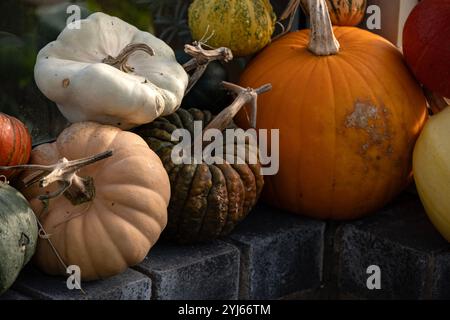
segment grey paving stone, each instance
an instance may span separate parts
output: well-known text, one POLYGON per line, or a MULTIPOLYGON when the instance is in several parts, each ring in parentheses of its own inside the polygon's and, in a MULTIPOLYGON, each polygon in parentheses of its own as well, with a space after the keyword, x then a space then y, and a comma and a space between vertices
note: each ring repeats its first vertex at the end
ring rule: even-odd
POLYGON ((320 288, 317 288, 313 289, 308 289, 303 291, 290 294, 279 298, 279 300, 323 300, 320 288))
POLYGON ((36 299, 53 300, 149 300, 151 297, 151 280, 142 274, 134 270, 130 269, 119 275, 103 280, 88 282, 83 282, 81 285, 86 294, 84 294, 79 290, 67 290, 66 279, 62 277, 54 277, 45 275, 32 267, 28 267, 19 277, 13 287, 16 290, 31 296, 36 299))
POLYGON ((439 234, 429 221, 418 198, 410 194, 405 194, 392 204, 372 217, 341 225, 336 234, 335 254, 337 255, 337 283, 340 296, 344 297, 349 295, 365 299, 413 299, 430 298, 433 279, 439 279, 433 274, 434 256, 443 252, 450 252, 450 246, 439 234), (367 273, 367 268, 372 265, 378 265, 381 270, 381 290, 368 290, 367 285, 367 279, 371 275, 367 273))
POLYGON ((304 218, 297 215, 285 213, 277 209, 268 206, 260 205, 254 209, 250 215, 236 229, 227 239, 241 250, 240 295, 240 299, 277 299, 299 291, 316 288, 320 286, 322 271, 323 241, 325 226, 324 222, 304 218))
POLYGON ((222 299, 226 300, 238 298, 239 263, 239 251, 233 246, 221 241, 214 241, 208 244, 203 244, 184 246, 161 243, 157 244, 151 251, 149 255, 142 263, 134 268, 151 277, 153 285, 153 294, 152 299, 163 300, 179 299, 184 300, 188 299, 197 300, 222 299))
POLYGON ((338 281, 339 290, 340 294, 350 294, 363 298, 396 299, 418 299, 424 294, 428 265, 428 255, 412 249, 403 247, 397 243, 387 240, 378 238, 369 233, 360 231, 351 226, 347 226, 342 231, 341 239, 342 243, 342 248, 340 253, 338 281), (381 271, 381 290, 369 290, 366 285, 366 281, 370 275, 367 274, 367 268, 372 265, 379 266, 381 271))
POLYGON ((31 297, 24 295, 16 291, 12 290, 9 290, 1 295, 0 296, 0 300, 31 300, 31 297))
POLYGON ((373 216, 356 221, 340 223, 328 223, 307 219, 266 206, 258 206, 249 216, 229 237, 207 244, 184 246, 158 243, 142 263, 120 275, 103 281, 82 284, 87 295, 66 289, 66 278, 46 276, 29 266, 25 269, 11 290, 2 296, 0 300, 40 299, 151 299, 224 299, 325 299, 329 298, 358 299, 450 299, 450 245, 442 238, 429 221, 416 195, 406 192, 393 203, 373 216), (366 285, 368 275, 366 271, 371 264, 381 267, 381 290, 369 290, 366 285))
POLYGON ((432 294, 431 298, 434 299, 446 299, 446 300, 450 299, 450 252, 446 252, 437 255, 434 260, 433 280, 432 287, 432 294))

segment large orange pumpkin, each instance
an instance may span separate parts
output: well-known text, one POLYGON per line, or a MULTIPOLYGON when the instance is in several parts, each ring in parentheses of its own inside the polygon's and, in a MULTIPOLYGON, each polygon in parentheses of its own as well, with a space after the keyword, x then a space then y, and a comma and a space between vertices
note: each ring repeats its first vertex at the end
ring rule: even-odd
MULTIPOLYGON (((318 218, 348 219, 362 216, 380 208, 406 187, 410 180, 412 151, 417 137, 426 119, 426 102, 420 87, 405 66, 401 53, 388 41, 372 33, 353 27, 332 27, 324 0, 309 2, 312 31, 304 30, 286 35, 270 45, 252 61, 242 76, 241 85, 255 87, 268 82, 272 83, 273 91, 260 97, 257 121, 257 129, 280 129, 280 168, 277 175, 266 177, 266 185, 263 197, 267 202, 288 210, 318 218)), ((247 116, 242 112, 236 120, 241 126, 248 127, 247 116)))

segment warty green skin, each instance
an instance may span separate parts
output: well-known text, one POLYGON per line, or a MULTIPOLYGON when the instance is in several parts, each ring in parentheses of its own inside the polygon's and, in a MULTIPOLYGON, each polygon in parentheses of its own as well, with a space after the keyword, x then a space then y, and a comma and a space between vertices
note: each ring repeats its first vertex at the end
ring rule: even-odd
MULTIPOLYGON (((226 163, 222 164, 174 164, 171 159, 172 150, 179 141, 172 141, 171 136, 173 131, 180 128, 187 129, 193 136, 194 132, 194 121, 201 121, 205 127, 213 118, 211 112, 192 108, 187 110, 181 108, 169 116, 159 118, 153 122, 135 129, 136 133, 143 137, 153 151, 158 154, 169 176, 171 184, 172 194, 168 210, 169 215, 168 224, 162 236, 166 239, 185 244, 208 241, 227 235, 246 217, 259 198, 264 182, 263 178, 260 172, 260 164, 230 164, 226 163)), ((228 127, 235 128, 233 123, 228 127)))
POLYGON ((274 31, 276 22, 276 17, 269 0, 195 0, 191 5, 188 12, 189 18, 189 25, 194 39, 198 41, 205 37, 208 39, 208 45, 215 47, 227 47, 231 49, 234 55, 240 57, 250 55, 258 51, 270 43, 272 35, 274 31))
POLYGON ((0 182, 0 295, 6 291, 14 282, 22 269, 30 260, 34 254, 36 247, 38 236, 38 229, 36 217, 23 195, 7 184, 0 182))

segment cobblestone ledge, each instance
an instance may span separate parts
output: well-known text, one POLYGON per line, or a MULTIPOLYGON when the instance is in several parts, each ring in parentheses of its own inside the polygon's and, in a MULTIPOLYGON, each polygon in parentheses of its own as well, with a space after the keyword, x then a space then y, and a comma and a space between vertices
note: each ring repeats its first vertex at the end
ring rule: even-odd
POLYGON ((426 216, 417 196, 405 193, 394 202, 373 216, 355 221, 342 223, 317 221, 286 213, 264 205, 258 206, 249 216, 229 237, 206 244, 187 246, 178 246, 160 242, 151 251, 149 255, 142 263, 111 279, 82 284, 86 294, 68 290, 64 278, 46 276, 31 267, 26 268, 10 291, 3 295, 0 300, 43 299, 153 299, 157 300, 176 299, 331 299, 450 299, 450 246, 433 227, 426 216), (372 265, 379 266, 381 273, 381 290, 371 290, 367 289, 367 268, 372 265))
POLYGON ((339 226, 336 231, 334 249, 335 272, 338 296, 342 298, 355 297, 366 299, 415 299, 450 298, 450 246, 438 233, 429 221, 418 198, 409 194, 404 194, 396 202, 372 217, 339 226), (380 268, 381 282, 381 289, 368 290, 367 285, 367 279, 371 274, 367 274, 367 268, 373 264, 380 268))

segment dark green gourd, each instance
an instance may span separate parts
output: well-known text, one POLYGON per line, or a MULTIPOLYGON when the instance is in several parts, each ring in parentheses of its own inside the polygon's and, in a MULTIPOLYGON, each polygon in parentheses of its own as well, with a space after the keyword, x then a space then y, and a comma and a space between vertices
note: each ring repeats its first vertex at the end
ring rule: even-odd
MULTIPOLYGON (((194 121, 202 121, 204 128, 213 118, 211 112, 194 109, 187 110, 180 108, 177 112, 171 115, 157 119, 151 123, 140 127, 135 130, 160 157, 169 176, 171 184, 171 198, 168 211, 168 224, 163 234, 165 238, 181 243, 191 243, 211 240, 229 234, 239 222, 245 218, 257 201, 264 183, 260 170, 260 163, 250 165, 247 155, 243 164, 230 164, 225 161, 221 164, 208 164, 204 162, 197 164, 174 164, 171 157, 172 150, 178 142, 171 140, 172 132, 176 129, 183 128, 188 130, 193 137, 194 121)), ((248 155, 256 150, 250 148, 247 142, 243 145, 239 145, 237 141, 228 142, 225 138, 224 145, 234 144, 234 148, 245 147, 248 155)), ((233 123, 230 127, 234 127, 233 123)))
POLYGON ((30 260, 34 254, 38 237, 38 230, 36 217, 25 198, 16 190, 7 184, 0 182, 0 294, 4 293, 14 282, 22 269, 30 260))

